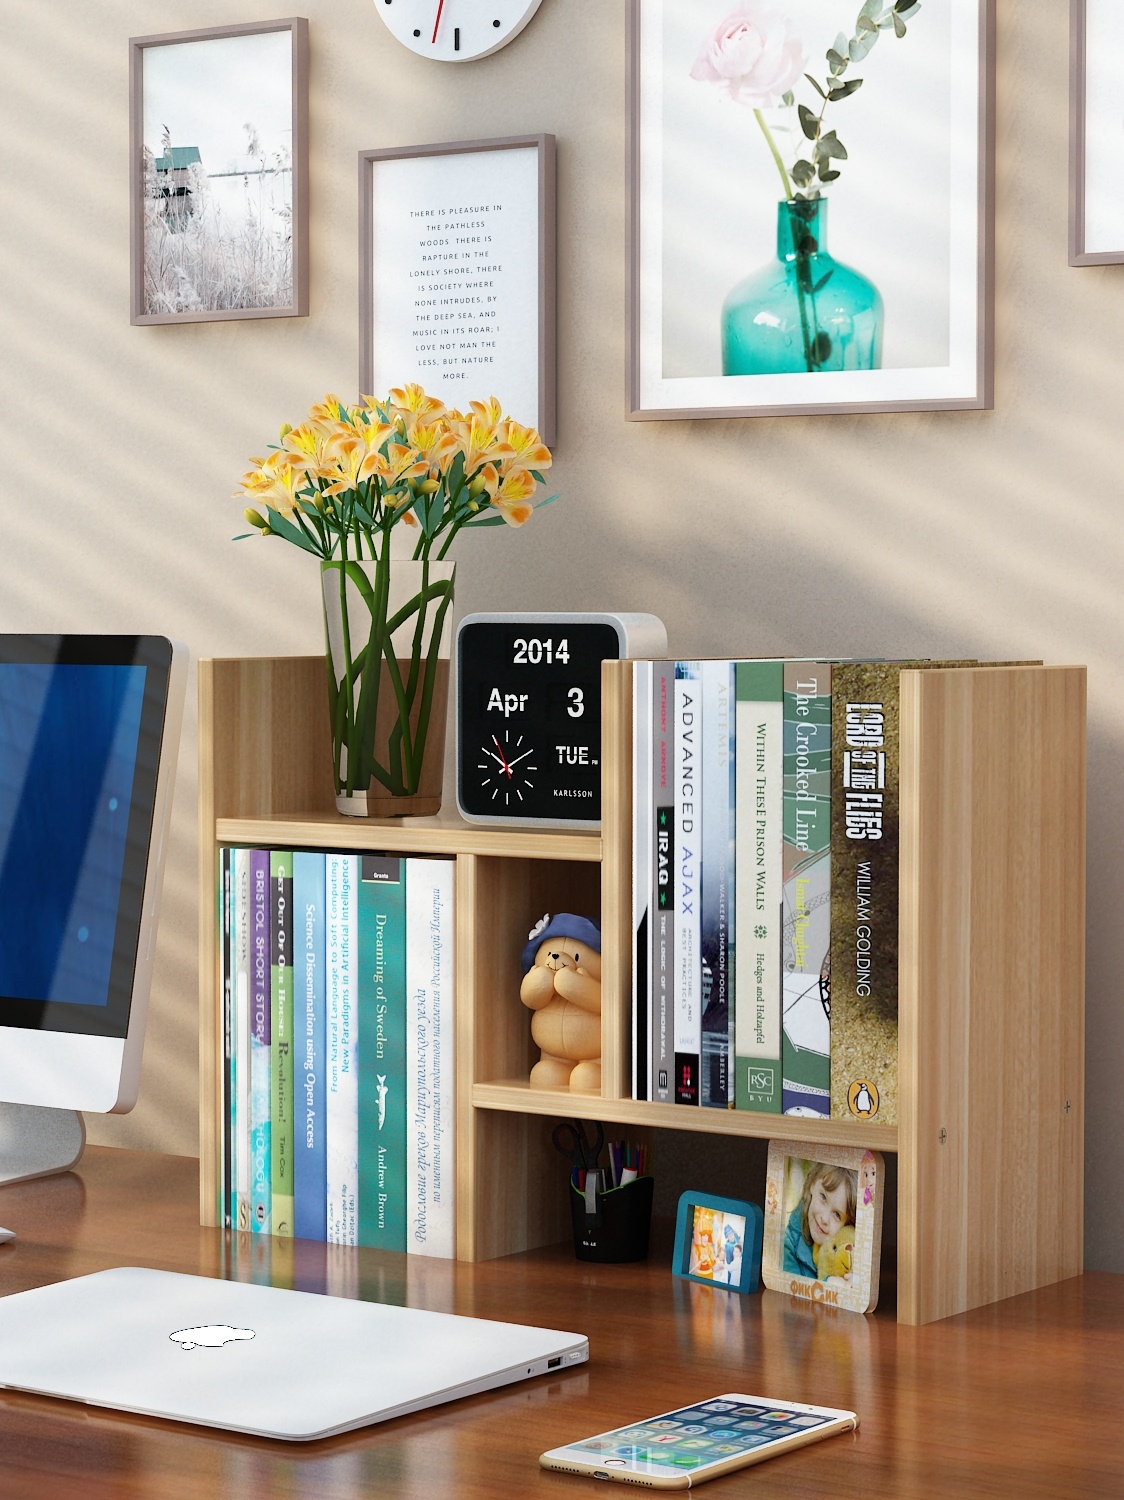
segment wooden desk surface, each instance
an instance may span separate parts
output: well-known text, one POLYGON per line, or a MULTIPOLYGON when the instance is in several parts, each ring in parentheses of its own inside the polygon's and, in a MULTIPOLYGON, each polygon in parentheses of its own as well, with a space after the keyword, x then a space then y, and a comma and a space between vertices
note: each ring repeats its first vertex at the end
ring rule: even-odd
POLYGON ((327 1500, 392 1495, 398 1500, 475 1500, 479 1497, 582 1499, 598 1482, 540 1471, 536 1456, 548 1447, 730 1389, 855 1409, 861 1430, 711 1483, 707 1495, 792 1500, 861 1495, 890 1500, 958 1500, 963 1497, 1075 1500, 1124 1494, 1124 1460, 1117 1439, 1124 1423, 1124 1277, 1092 1274, 920 1329, 897 1326, 890 1309, 870 1318, 800 1305, 773 1293, 745 1298, 673 1279, 663 1255, 642 1266, 598 1267, 578 1262, 564 1249, 469 1265, 271 1240, 232 1254, 221 1233, 197 1225, 195 1161, 90 1147, 77 1173, 0 1190, 0 1222, 19 1236, 0 1250, 0 1295, 123 1263, 209 1275, 262 1274, 303 1288, 584 1331, 591 1342, 590 1364, 556 1379, 532 1382, 319 1443, 291 1446, 0 1391, 0 1495, 5 1500, 197 1499, 327 1500))

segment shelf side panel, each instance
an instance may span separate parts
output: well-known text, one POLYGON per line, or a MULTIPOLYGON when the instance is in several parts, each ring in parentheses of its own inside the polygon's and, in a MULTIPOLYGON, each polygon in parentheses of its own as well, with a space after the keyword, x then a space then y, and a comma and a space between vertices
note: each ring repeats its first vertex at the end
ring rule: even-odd
POLYGON ((336 816, 324 657, 291 657, 273 658, 217 659, 207 663, 212 681, 214 727, 212 757, 213 810, 216 818, 285 816, 294 813, 322 813, 336 816))
POLYGON ((924 1323, 1081 1273, 1082 1207, 1085 813, 1085 669, 1015 667, 902 673, 902 859, 900 1061, 903 1107, 900 1126, 899 1319, 924 1323))

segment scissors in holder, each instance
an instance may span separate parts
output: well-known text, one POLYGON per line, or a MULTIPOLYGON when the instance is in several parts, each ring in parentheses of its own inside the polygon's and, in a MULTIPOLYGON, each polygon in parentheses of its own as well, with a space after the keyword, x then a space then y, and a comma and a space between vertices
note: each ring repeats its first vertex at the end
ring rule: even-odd
POLYGON ((574 1120, 560 1123, 553 1128, 551 1138, 556 1150, 569 1158, 574 1170, 584 1172, 596 1169, 605 1138, 603 1126, 600 1122, 596 1123, 594 1135, 591 1142, 583 1122, 574 1120))

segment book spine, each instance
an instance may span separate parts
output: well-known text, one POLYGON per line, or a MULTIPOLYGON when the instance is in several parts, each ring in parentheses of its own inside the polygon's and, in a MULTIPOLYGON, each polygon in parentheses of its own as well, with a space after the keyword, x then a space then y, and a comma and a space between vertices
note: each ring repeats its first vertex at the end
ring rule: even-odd
POLYGON ((293 1071, 293 981, 292 880, 293 856, 291 851, 273 851, 270 856, 272 1055, 273 1074, 271 1144, 272 1233, 286 1238, 293 1235, 293 1114, 294 1104, 293 1071))
POLYGON ((739 935, 735 1027, 735 1096, 738 1109, 779 1114, 781 1106, 781 944, 782 850, 783 663, 776 661, 741 661, 735 667, 737 756, 736 777, 736 858, 737 930, 739 935))
POLYGON ((253 1232, 269 1233, 271 1228, 271 1121, 272 1113, 269 873, 269 852, 256 849, 251 851, 251 1053, 251 1157, 252 1161, 251 1218, 253 1232))
POLYGON ((674 1048, 675 1054, 675 1102, 694 1106, 700 1103, 701 1005, 700 909, 701 850, 699 755, 702 729, 699 662, 683 661, 675 665, 675 805, 676 809, 675 996, 674 1048))
POLYGON ((452 1259, 456 1255, 455 1234, 455 862, 447 859, 407 859, 406 882, 406 1062, 407 1084, 406 1165, 407 1249, 410 1253, 452 1259))
POLYGON ((834 1119, 874 1118, 885 1124, 897 1123, 897 961, 899 882, 898 806, 899 756, 899 663, 837 663, 833 673, 832 712, 831 1112, 834 1119))
POLYGON ((327 1202, 327 1235, 330 1242, 345 1245, 358 1244, 358 1152, 359 1130, 356 1060, 356 1015, 357 855, 330 851, 326 856, 327 1084, 326 1090, 327 1202))
POLYGON ((232 1057, 232 1107, 231 1130, 232 1158, 232 1222, 236 1231, 249 1231, 251 1227, 251 1109, 250 1002, 251 946, 250 849, 239 848, 234 851, 234 889, 232 905, 232 938, 234 974, 232 1057))
POLYGON ((294 1226, 297 1237, 320 1241, 326 1240, 326 1095, 325 856, 322 852, 298 850, 294 852, 293 875, 295 978, 295 1082, 294 1226))
POLYGON ((653 941, 651 967, 652 985, 652 1065, 653 1099, 662 1102, 674 1102, 674 924, 675 900, 674 701, 674 663, 659 660, 653 664, 652 705, 653 741, 653 941))
POLYGON ((222 1138, 220 1151, 218 1221, 224 1229, 232 1228, 232 1159, 233 1057, 232 1052, 233 1028, 232 907, 233 892, 232 849, 225 847, 220 850, 219 871, 219 930, 221 937, 220 976, 220 997, 222 1008, 223 1075, 222 1080, 222 1138))
POLYGON ((704 1106, 725 1109, 732 1104, 729 1036, 732 900, 735 884, 732 786, 734 706, 733 663, 714 659, 701 664, 702 735, 700 762, 701 782, 702 873, 700 899, 700 955, 702 982, 700 1101, 704 1106))
POLYGON ((632 848, 633 935, 634 953, 632 968, 632 1096, 640 1101, 652 1098, 650 1024, 652 1003, 651 982, 651 936, 650 923, 652 855, 651 842, 653 833, 652 814, 651 697, 654 663, 646 660, 633 661, 632 757, 633 761, 632 848))
POLYGON ((406 1171, 407 1102, 406 1087, 406 862, 403 858, 360 855, 359 993, 362 1064, 358 1102, 360 1151, 359 1244, 397 1251, 407 1250, 406 1171))
POLYGON ((788 662, 784 669, 784 882, 782 926, 782 1035, 783 1113, 806 1116, 827 1116, 830 1112, 831 775, 831 665, 813 662, 788 662))

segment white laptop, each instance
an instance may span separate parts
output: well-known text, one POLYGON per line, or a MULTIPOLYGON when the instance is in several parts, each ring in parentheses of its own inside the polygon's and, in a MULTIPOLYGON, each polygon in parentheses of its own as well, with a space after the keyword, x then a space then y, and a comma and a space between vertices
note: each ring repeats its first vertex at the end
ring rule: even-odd
POLYGON ((582 1335, 245 1283, 129 1267, 116 1268, 0 1298, 0 1386, 94 1405, 285 1440, 318 1439, 587 1361, 588 1343, 582 1335))

